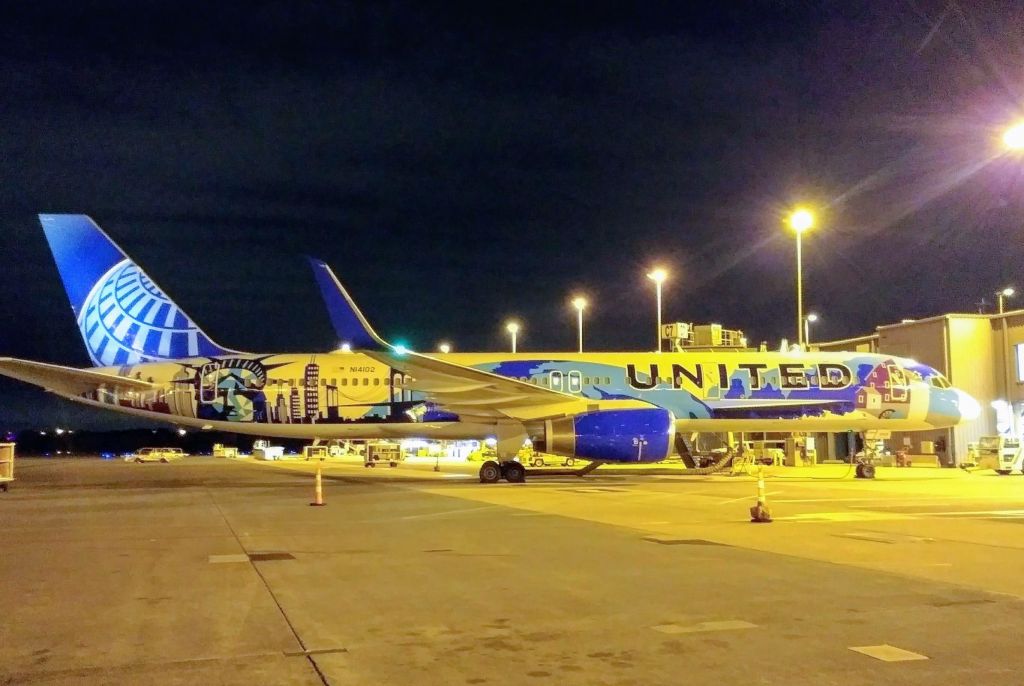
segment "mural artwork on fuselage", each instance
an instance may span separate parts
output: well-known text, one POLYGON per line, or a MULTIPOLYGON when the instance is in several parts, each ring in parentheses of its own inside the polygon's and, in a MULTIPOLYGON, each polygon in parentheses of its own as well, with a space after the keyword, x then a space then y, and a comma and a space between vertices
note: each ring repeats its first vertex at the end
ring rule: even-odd
MULTIPOLYGON (((913 381, 922 381, 929 368, 916 370, 877 355, 796 361, 791 355, 769 362, 770 358, 746 356, 721 362, 722 356, 687 354, 659 356, 659 362, 648 362, 650 355, 596 355, 578 359, 502 359, 496 355, 468 354, 446 356, 454 362, 564 393, 596 400, 637 399, 671 411, 677 419, 794 419, 862 413, 879 418, 903 419, 909 414, 913 381), (602 357, 610 358, 608 363, 593 361, 602 357)), ((412 390, 416 383, 400 372, 356 352, 313 355, 281 355, 208 357, 175 362, 149 363, 110 369, 112 373, 155 383, 159 390, 117 394, 104 388, 82 395, 89 400, 183 417, 233 422, 292 424, 458 421, 458 417, 425 402, 423 395, 412 390)))

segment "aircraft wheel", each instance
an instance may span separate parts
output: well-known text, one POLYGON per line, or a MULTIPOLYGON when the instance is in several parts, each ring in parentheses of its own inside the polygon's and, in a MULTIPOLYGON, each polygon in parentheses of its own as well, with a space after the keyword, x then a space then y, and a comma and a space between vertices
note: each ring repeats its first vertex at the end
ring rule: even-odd
POLYGON ((497 483, 502 475, 502 470, 498 463, 489 459, 488 461, 484 462, 479 471, 479 478, 481 483, 497 483))
POLYGON ((998 475, 1010 475, 1011 471, 1012 470, 1006 470, 999 469, 995 470, 998 475))
POLYGON ((565 466, 571 467, 575 465, 575 459, 570 457, 565 460, 565 466))
POLYGON ((162 463, 167 463, 170 461, 166 458, 161 458, 160 461, 162 463))
POLYGON ((512 461, 506 463, 503 470, 505 479, 511 483, 521 483, 525 481, 526 475, 525 467, 519 462, 512 461))

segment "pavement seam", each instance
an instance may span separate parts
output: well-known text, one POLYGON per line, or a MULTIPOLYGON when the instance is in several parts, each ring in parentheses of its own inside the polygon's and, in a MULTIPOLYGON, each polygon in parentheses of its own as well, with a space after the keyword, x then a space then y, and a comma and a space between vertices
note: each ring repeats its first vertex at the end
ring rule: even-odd
MULTIPOLYGON (((315 656, 305 644, 281 603, 257 564, 250 559, 250 564, 271 598, 304 654, 306 658, 324 686, 330 686, 329 682, 315 660, 315 656)), ((249 552, 228 519, 208 488, 205 488, 207 495, 241 549, 248 556, 249 552)))

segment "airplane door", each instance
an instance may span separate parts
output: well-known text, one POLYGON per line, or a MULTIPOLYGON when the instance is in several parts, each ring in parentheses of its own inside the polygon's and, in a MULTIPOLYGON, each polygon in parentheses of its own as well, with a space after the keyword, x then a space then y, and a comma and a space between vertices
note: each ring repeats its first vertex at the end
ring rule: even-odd
POLYGON ((551 389, 554 390, 561 391, 563 388, 563 373, 560 371, 552 371, 549 373, 550 385, 551 389))
POLYGON ((571 393, 580 393, 582 390, 582 379, 580 371, 570 371, 567 375, 567 381, 568 391, 571 393))

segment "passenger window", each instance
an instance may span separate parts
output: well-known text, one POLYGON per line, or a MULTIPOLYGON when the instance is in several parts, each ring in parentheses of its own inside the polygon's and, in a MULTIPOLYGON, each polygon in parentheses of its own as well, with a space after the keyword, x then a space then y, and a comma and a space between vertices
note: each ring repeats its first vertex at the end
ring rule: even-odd
POLYGON ((346 378, 342 378, 341 381, 341 386, 347 386, 348 384, 348 379, 346 378))
POLYGON ((378 378, 374 378, 373 381, 373 385, 375 386, 379 386, 380 384, 380 379, 378 378))
POLYGON ((363 386, 369 386, 370 382, 370 380, 367 376, 367 378, 363 378, 363 386))

